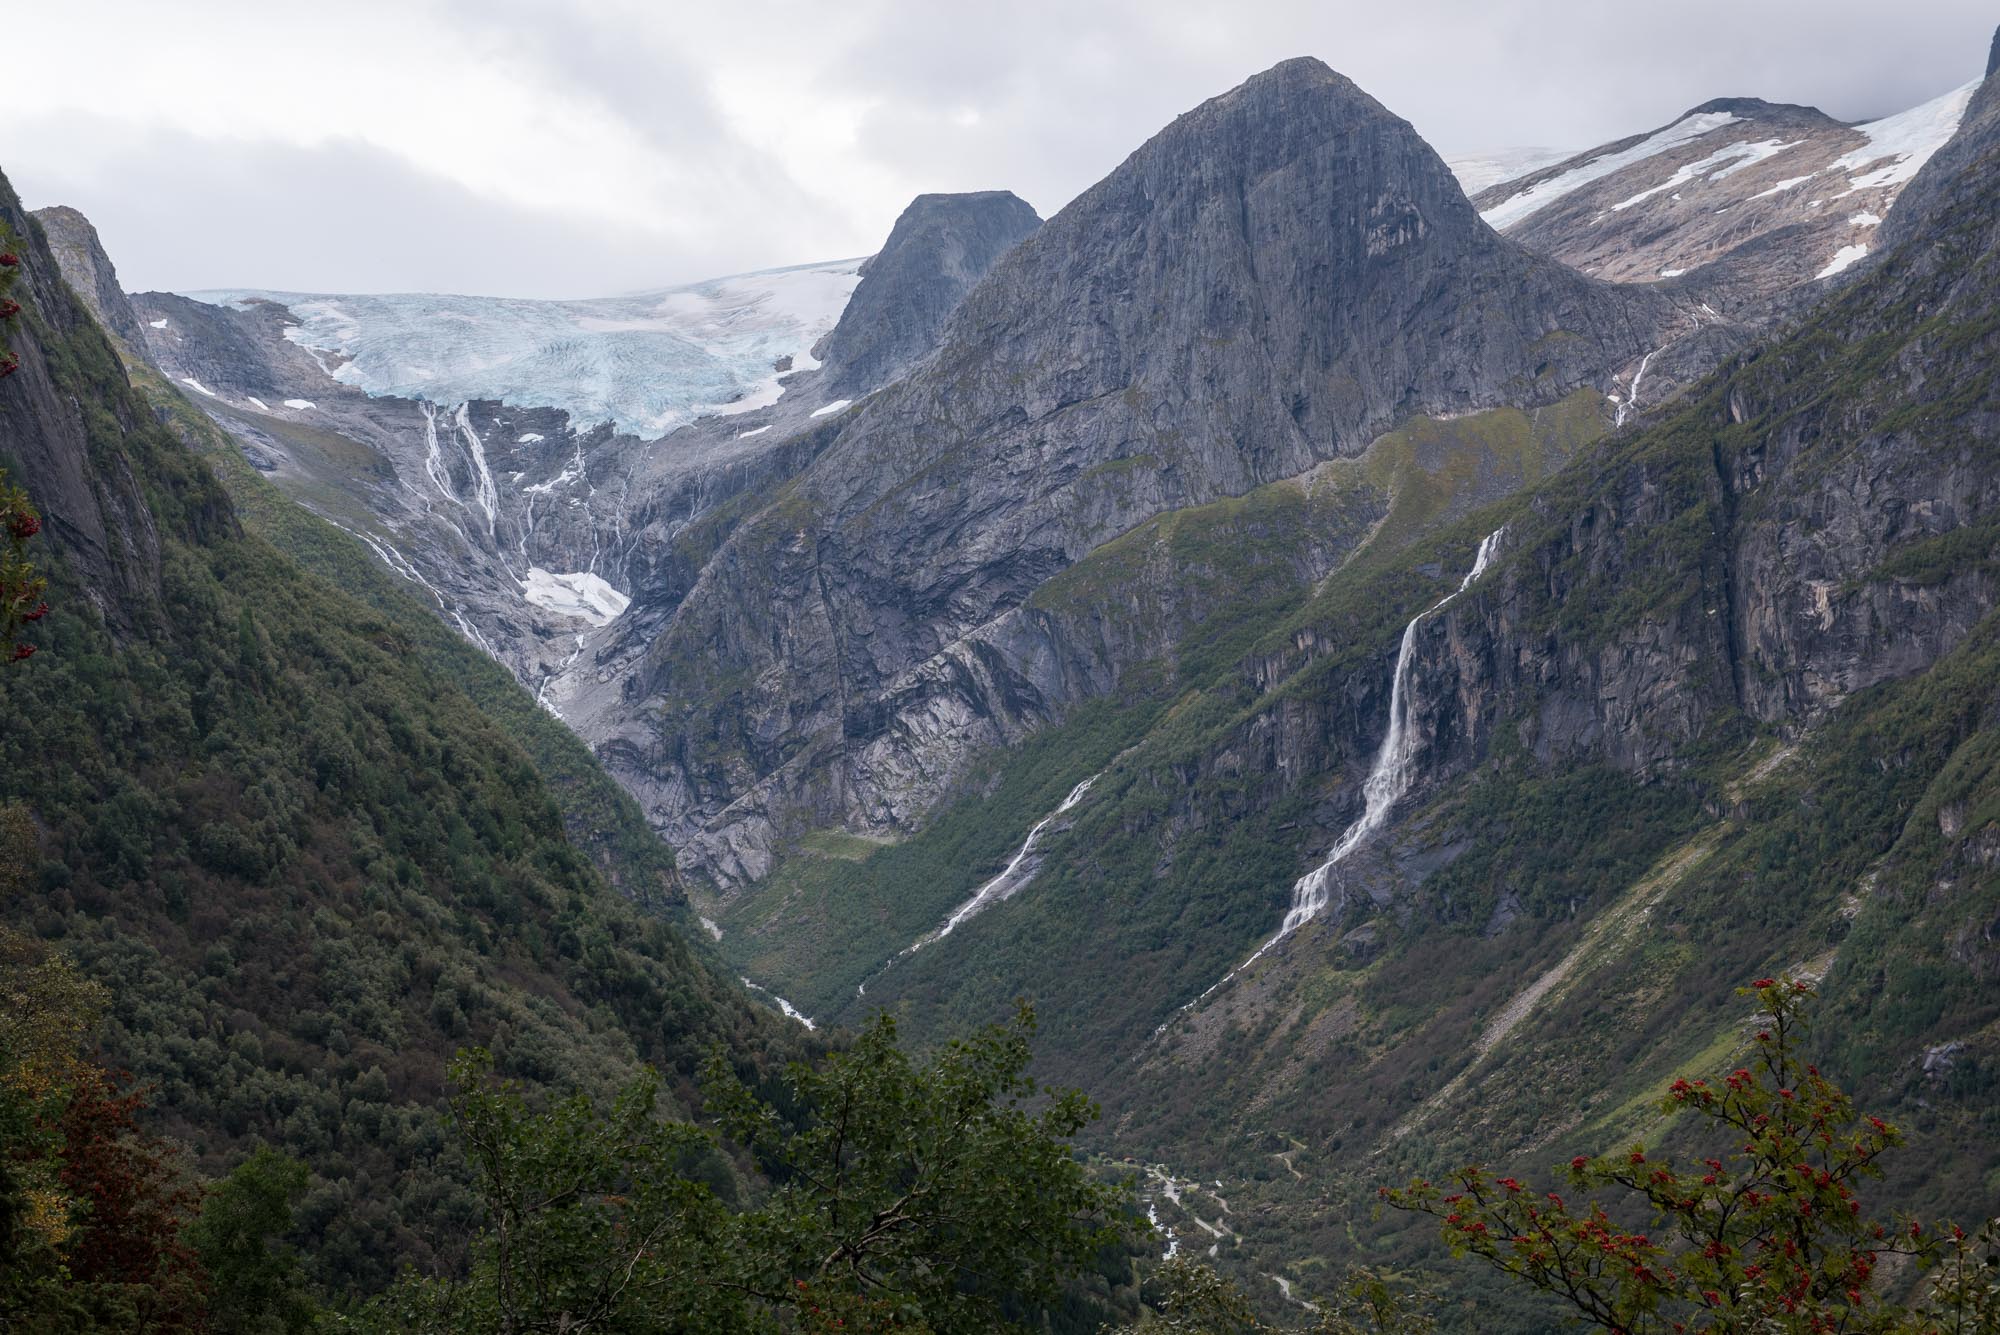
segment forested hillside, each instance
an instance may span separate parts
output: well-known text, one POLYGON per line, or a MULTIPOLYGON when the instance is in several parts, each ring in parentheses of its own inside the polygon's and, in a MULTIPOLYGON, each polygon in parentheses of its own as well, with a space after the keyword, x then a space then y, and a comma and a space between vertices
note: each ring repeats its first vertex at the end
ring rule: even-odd
POLYGON ((0 384, 0 463, 48 518, 41 546, 51 612, 32 627, 36 653, 0 677, 0 799, 30 818, 29 879, 0 910, 7 922, 63 952, 109 993, 100 1040, 106 1058, 154 1086, 151 1126, 186 1141, 201 1172, 218 1174, 263 1142, 311 1166, 297 1232, 314 1277, 342 1290, 368 1291, 401 1269, 462 1253, 475 1223, 467 1176, 436 1122, 447 1061, 464 1044, 490 1047, 500 1070, 547 1086, 607 1090, 650 1061, 685 1106, 695 1068, 712 1044, 724 1043, 749 1072, 790 1050, 794 1035, 696 957, 668 924, 625 903, 610 883, 657 903, 669 893, 670 858, 627 819, 630 807, 574 743, 495 668, 372 574, 341 586, 338 541, 302 514, 242 513, 188 440, 208 429, 158 392, 135 392, 111 344, 59 279, 36 224, 0 186, 0 215, 26 278, 12 342, 22 368, 0 384))

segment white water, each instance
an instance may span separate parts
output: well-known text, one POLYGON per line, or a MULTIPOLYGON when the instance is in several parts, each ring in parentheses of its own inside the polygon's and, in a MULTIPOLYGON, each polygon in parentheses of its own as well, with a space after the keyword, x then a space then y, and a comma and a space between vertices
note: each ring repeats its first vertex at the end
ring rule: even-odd
POLYGON ((1392 678, 1389 725, 1363 788, 1364 811, 1335 842, 1324 861, 1293 884, 1291 905, 1278 931, 1244 962, 1181 1009, 1189 1011, 1256 962, 1280 942, 1318 915, 1327 905, 1333 869, 1386 823, 1396 802, 1407 792, 1413 778, 1418 744, 1410 732, 1406 692, 1416 632, 1423 621, 1459 596, 1487 570, 1499 549, 1503 528, 1488 535, 1478 546, 1472 567, 1457 589, 1413 618, 1404 629, 1392 678))
MULTIPOLYGON (((1031 827, 1017 851, 1000 873, 981 885, 970 897, 951 912, 940 926, 903 949, 871 977, 876 977, 897 962, 915 953, 923 947, 951 934, 956 928, 993 905, 1010 898, 1033 880, 1035 868, 1022 873, 1023 864, 1034 851, 1044 829, 1060 816, 1077 806, 1100 775, 1093 775, 1077 783, 1054 811, 1031 827)), ((865 996, 865 981, 857 985, 857 995, 865 996)))
POLYGON ((933 935, 912 945, 911 952, 931 941, 947 936, 958 927, 994 903, 1009 898, 1032 879, 1032 874, 1015 879, 1023 862, 1033 851, 1043 830, 1058 817, 1074 808, 1081 800, 1098 777, 1094 775, 1077 784, 1051 814, 1031 828, 1018 851, 1002 871, 979 888, 970 898, 951 913, 933 935))
POLYGON ((475 470, 475 498, 486 516, 489 537, 494 536, 497 516, 497 491, 489 469, 482 441, 473 428, 469 414, 469 403, 461 403, 455 411, 454 421, 466 445, 475 470))
POLYGON ((1636 370, 1625 401, 1618 403, 1615 418, 1615 425, 1619 427, 1623 426, 1632 412, 1637 410, 1640 387, 1650 362, 1660 349, 1656 349, 1645 354, 1636 370))
POLYGON ((786 999, 767 988, 754 982, 746 976, 738 976, 745 987, 770 999, 785 1016, 799 1023, 809 1031, 817 1029, 815 1021, 798 1010, 786 999))

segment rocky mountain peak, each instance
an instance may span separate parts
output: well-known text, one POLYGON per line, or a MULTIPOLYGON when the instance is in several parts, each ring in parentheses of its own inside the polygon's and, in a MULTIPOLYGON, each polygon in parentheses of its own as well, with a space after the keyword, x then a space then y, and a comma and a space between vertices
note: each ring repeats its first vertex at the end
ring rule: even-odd
POLYGON ((33 211, 43 227, 50 247, 64 277, 100 323, 126 341, 133 350, 144 352, 145 342, 139 320, 119 282, 117 274, 93 224, 83 213, 69 206, 55 205, 33 211))
POLYGON ((1594 276, 1629 284, 1674 282, 1702 317, 1753 325, 1766 322, 1881 247, 1877 232, 1931 152, 1952 135, 1968 96, 1962 87, 1891 116, 1855 125, 1836 120, 1814 107, 1743 97, 1712 98, 1657 129, 1611 142, 1480 193, 1475 201, 1488 221, 1512 239, 1594 276))
POLYGON ((1000 256, 1040 227, 1041 219, 1027 203, 1008 191, 918 195, 900 215, 881 251, 862 267, 862 281, 818 351, 826 367, 826 382, 831 392, 856 397, 901 375, 934 348, 941 327, 959 302, 1000 256))
POLYGON ((2000 28, 1996 28, 1995 35, 1990 50, 1985 72, 1986 77, 1990 79, 1996 70, 2000 70, 2000 28))
POLYGON ((1682 119, 1691 116, 1716 113, 1729 114, 1745 120, 1796 117, 1815 118, 1832 121, 1820 108, 1800 104, 1778 103, 1755 97, 1718 97, 1691 108, 1682 114, 1682 119))
POLYGON ((996 263, 947 320, 934 355, 862 405, 779 501, 738 527, 708 562, 610 714, 575 719, 586 735, 613 739, 618 769, 696 866, 725 883, 763 874, 775 830, 808 816, 879 834, 916 821, 979 748, 1012 740, 1115 679, 1115 669, 1058 670, 1072 649, 1042 641, 1022 609, 1036 589, 1102 544, 1162 511, 1234 496, 1361 450, 1413 414, 1455 415, 1501 404, 1548 405, 1585 386, 1609 391, 1616 373, 1659 345, 1677 318, 1659 295, 1594 282, 1508 242, 1481 222, 1445 164, 1409 125, 1317 60, 1288 61, 1183 114, 996 263), (726 716, 699 703, 723 676, 753 685, 726 716), (697 750, 678 741, 689 726, 711 737, 697 750))

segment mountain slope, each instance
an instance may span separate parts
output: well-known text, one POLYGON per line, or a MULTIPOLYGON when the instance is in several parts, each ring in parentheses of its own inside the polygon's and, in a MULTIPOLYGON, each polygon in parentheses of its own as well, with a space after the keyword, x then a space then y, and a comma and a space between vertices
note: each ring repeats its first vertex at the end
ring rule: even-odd
MULTIPOLYGON (((1992 922, 2000 907, 2000 701, 1994 690, 2000 570, 2000 123, 1988 84, 1955 139, 1910 187, 1906 238, 1817 308, 1646 425, 1576 454, 1560 472, 1438 528, 1366 541, 1323 579, 1263 606, 1215 659, 1157 665, 1167 689, 1083 710, 1005 755, 922 833, 887 848, 820 840, 731 912, 723 945, 834 1015, 895 1007, 916 1030, 948 1029, 1025 994, 1039 1003, 1055 1072, 1088 1080, 1113 1114, 1107 1145, 1222 1184, 1239 1244, 1218 1238, 1224 1258, 1306 1279, 1348 1259, 1413 1259, 1428 1232, 1370 1218, 1372 1186, 1479 1157, 1524 1169, 1666 1133, 1652 1110, 1662 1074, 1726 1071, 1744 1040, 1738 984, 1786 968, 1823 976, 1828 1001, 1819 1054, 1871 1104, 1907 1118, 1917 1136, 1887 1194, 1970 1217, 1992 1207, 1991 1073, 2000 1059, 1992 922), (1413 775, 1387 823, 1331 872, 1320 912, 1219 987, 1275 934, 1308 874, 1366 809, 1365 784, 1400 707, 1413 775), (1094 782, 1033 839, 1027 885, 912 954, 896 953, 979 890, 1083 779, 1094 782), (875 938, 818 930, 842 905, 849 896, 892 929, 875 938), (1498 557, 1470 582, 1476 550, 1497 533, 1498 557)), ((1210 525, 1241 546, 1244 516, 1195 510, 1154 520, 1156 532, 1210 525)), ((1077 564, 1068 579, 1116 583, 1117 543, 1077 564)))
POLYGON ((897 220, 881 250, 861 267, 862 279, 823 347, 826 384, 831 392, 855 398, 898 377, 935 347, 940 329, 964 296, 1007 250, 1034 232, 1042 222, 1029 205, 1007 191, 918 196, 897 220))
POLYGON ((1877 245, 1876 230, 1931 155, 1952 137, 1975 85, 1969 84, 1899 114, 1851 126, 1812 108, 1745 98, 1718 99, 1691 109, 1667 127, 1597 147, 1475 194, 1486 221, 1529 248, 1615 282, 1650 283, 1674 280, 1726 317, 1755 321, 1843 271, 1877 245))
POLYGON ((1321 63, 1292 60, 1183 116, 998 263, 950 319, 939 352, 909 379, 871 398, 804 474, 721 545, 629 684, 581 703, 583 727, 694 865, 731 884, 763 873, 782 831, 833 821, 876 835, 912 824, 980 747, 1010 741, 1100 688, 1023 624, 1022 603, 1046 580, 1154 513, 1244 492, 1362 448, 1409 416, 1553 403, 1580 387, 1611 388, 1614 373, 1693 325, 1658 294, 1594 283, 1505 242, 1481 224, 1444 165, 1406 124, 1321 63))
MULTIPOLYGON (((244 526, 206 465, 131 387, 110 343, 62 280, 39 227, 0 180, 0 213, 25 272, 20 371, 0 384, 0 461, 45 512, 51 615, 35 627, 39 652, 0 677, 0 802, 24 804, 36 829, 31 896, 0 907, 9 922, 59 945, 113 995, 102 1037, 107 1056, 154 1084, 157 1119, 213 1174, 263 1140, 304 1158, 316 1173, 300 1216, 321 1279, 364 1289, 386 1283, 401 1264, 455 1255, 469 1207, 461 1166, 439 1158, 434 1119, 446 1059, 462 1043, 492 1045, 506 1069, 536 1083, 601 1089, 644 1060, 660 1064, 685 1100, 696 1063, 719 1040, 753 1064, 793 1035, 694 955, 670 929, 626 906, 565 834, 561 813, 524 750, 465 693, 487 668, 467 645, 435 642, 431 615, 406 598, 384 598, 376 611, 308 573, 244 526)), ((658 867, 615 868, 635 891, 658 867)))

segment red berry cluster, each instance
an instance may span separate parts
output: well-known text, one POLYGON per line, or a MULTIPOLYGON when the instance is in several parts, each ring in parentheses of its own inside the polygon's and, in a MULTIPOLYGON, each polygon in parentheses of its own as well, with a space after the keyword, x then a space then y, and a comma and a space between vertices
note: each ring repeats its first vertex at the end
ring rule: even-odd
POLYGON ((1964 1314, 1987 1290, 1976 1284, 1940 1285, 1916 1308, 1901 1308, 1874 1282, 1884 1256, 1914 1257, 1921 1263, 1971 1263, 1990 1242, 1966 1243, 1961 1230, 1929 1236, 1917 1222, 1879 1223, 1866 1219, 1856 1186, 1881 1174, 1875 1161, 1902 1139, 1893 1125, 1856 1113, 1849 1098, 1797 1055, 1812 987, 1802 980, 1760 978, 1748 989, 1765 1011, 1742 1065, 1716 1079, 1676 1079, 1659 1105, 1663 1112, 1693 1116, 1739 1149, 1679 1166, 1670 1156, 1638 1146, 1599 1156, 1577 1155, 1567 1162, 1569 1181, 1583 1199, 1574 1210, 1555 1192, 1540 1193, 1476 1165, 1457 1170, 1448 1193, 1424 1179, 1379 1193, 1386 1204, 1437 1216, 1449 1247, 1566 1301, 1586 1322, 1607 1330, 1702 1330, 1869 1331, 1976 1328, 1932 1321, 1936 1313, 1964 1314), (1650 1233, 1626 1232, 1616 1221, 1645 1212, 1655 1223, 1650 1233))
MULTIPOLYGON (((0 252, 0 294, 11 286, 16 277, 20 259, 13 251, 0 252)), ((0 339, 0 380, 20 369, 21 363, 19 355, 5 348, 4 339, 0 339)), ((0 321, 10 320, 18 316, 22 309, 20 303, 10 297, 0 296, 0 321)))

